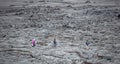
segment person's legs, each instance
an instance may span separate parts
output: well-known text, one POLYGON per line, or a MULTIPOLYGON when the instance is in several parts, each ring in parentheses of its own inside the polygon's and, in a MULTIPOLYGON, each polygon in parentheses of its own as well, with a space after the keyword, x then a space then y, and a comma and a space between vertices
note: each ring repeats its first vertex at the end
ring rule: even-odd
POLYGON ((35 47, 35 44, 33 44, 32 47, 35 47))

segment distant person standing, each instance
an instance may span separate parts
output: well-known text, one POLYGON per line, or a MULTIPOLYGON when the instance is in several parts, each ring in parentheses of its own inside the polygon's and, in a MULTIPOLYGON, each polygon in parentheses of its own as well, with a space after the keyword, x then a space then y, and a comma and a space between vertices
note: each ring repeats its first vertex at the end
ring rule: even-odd
POLYGON ((54 39, 53 43, 55 48, 57 45, 56 39, 54 37, 54 39))
POLYGON ((90 46, 89 46, 92 42, 88 40, 86 42, 85 41, 86 49, 90 49, 90 46))
POLYGON ((91 42, 88 41, 88 40, 84 43, 88 46, 89 46, 91 42))
POLYGON ((32 39, 32 47, 35 47, 36 42, 35 39, 32 39))

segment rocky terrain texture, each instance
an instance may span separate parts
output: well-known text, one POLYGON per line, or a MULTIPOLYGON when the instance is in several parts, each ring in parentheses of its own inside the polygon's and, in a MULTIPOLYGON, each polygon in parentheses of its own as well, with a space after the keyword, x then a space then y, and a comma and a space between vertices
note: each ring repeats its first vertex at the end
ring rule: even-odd
POLYGON ((0 64, 120 64, 120 7, 119 3, 120 4, 119 0, 68 0, 0 0, 0 64), (31 47, 31 41, 32 39, 36 39, 37 43, 35 47, 31 47), (88 45, 87 47, 85 43, 87 41, 91 42, 90 43, 89 47, 88 45), (56 39, 56 46, 54 46, 54 42, 53 44, 54 39, 56 39))

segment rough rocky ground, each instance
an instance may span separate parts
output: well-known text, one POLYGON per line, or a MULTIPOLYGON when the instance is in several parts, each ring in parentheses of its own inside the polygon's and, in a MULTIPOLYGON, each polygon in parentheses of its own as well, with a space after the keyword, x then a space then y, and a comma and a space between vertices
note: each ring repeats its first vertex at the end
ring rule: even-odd
POLYGON ((87 0, 89 1, 81 0, 8 0, 10 1, 4 0, 0 0, 1 1, 0 12, 0 64, 120 64, 120 14, 119 16, 120 12, 119 0, 114 1, 112 0, 87 0), (31 46, 31 39, 33 39, 34 37, 37 41, 37 45, 34 47, 31 46), (57 46, 53 48, 53 42, 54 38, 55 38, 57 42, 57 46), (90 46, 86 46, 85 43, 87 40, 91 42, 90 46))

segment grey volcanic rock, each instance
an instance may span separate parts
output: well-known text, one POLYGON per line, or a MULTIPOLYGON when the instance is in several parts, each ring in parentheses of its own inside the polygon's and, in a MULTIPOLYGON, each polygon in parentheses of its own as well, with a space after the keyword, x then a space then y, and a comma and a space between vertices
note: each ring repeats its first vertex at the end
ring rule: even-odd
POLYGON ((81 0, 11 0, 7 1, 1 0, 0 3, 0 64, 119 64, 120 62, 120 18, 119 20, 120 12, 119 0, 114 0, 116 1, 110 0, 85 0, 87 1, 81 0), (36 39, 36 46, 34 47, 33 48, 31 43, 32 39, 36 39), (89 46, 85 45, 86 41, 87 41, 91 42, 89 46), (54 47, 55 43, 56 41, 56 47, 55 45, 54 47), (54 42, 54 38, 56 39, 54 42))

